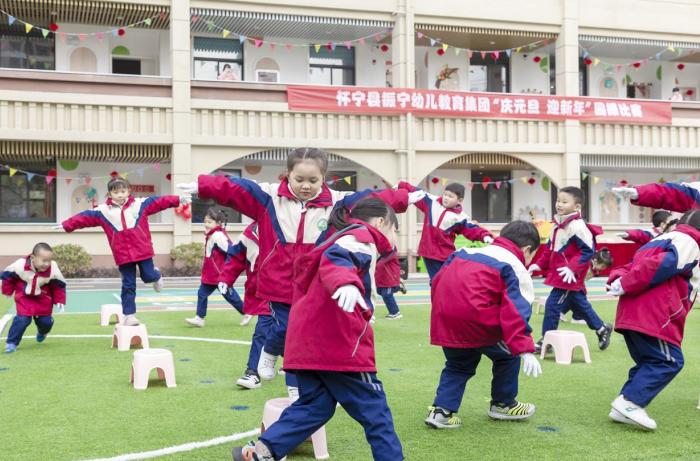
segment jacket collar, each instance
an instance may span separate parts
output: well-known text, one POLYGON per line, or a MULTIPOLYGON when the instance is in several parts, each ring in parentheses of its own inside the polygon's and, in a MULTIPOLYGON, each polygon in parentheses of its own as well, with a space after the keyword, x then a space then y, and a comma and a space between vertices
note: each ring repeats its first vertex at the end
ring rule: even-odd
POLYGON ((45 270, 40 272, 36 271, 31 262, 31 255, 27 255, 25 258, 25 262, 24 269, 26 271, 34 272, 37 275, 43 277, 49 277, 51 273, 51 265, 45 270))
POLYGON ((561 216, 555 215, 554 220, 555 226, 562 228, 564 227, 574 220, 578 219, 582 219, 580 212, 574 212, 567 215, 561 216))
POLYGON ((462 209, 461 205, 457 205, 456 207, 450 208, 445 207, 442 202, 442 196, 440 196, 437 200, 438 203, 442 206, 448 211, 454 212, 458 214, 462 213, 462 209))
POLYGON ((112 197, 108 197, 105 203, 110 207, 114 207, 125 208, 129 207, 135 200, 134 196, 130 194, 126 201, 122 206, 115 204, 111 198, 112 197))
POLYGON ((501 237, 497 237, 492 244, 493 245, 501 247, 509 251, 518 258, 519 261, 524 265, 526 265, 524 254, 520 248, 515 243, 508 239, 501 237))
POLYGON ((298 202, 305 203, 306 207, 316 207, 321 208, 328 207, 333 205, 331 191, 324 182, 319 193, 316 197, 304 202, 292 192, 288 179, 285 176, 280 183, 278 190, 278 196, 284 197, 298 202))
POLYGON ((363 221, 351 218, 346 221, 350 224, 358 224, 364 227, 368 231, 372 238, 376 246, 378 253, 383 257, 389 256, 394 249, 387 238, 376 228, 363 221))
POLYGON ((700 247, 700 230, 696 229, 693 227, 685 224, 681 224, 676 227, 675 231, 683 233, 692 237, 700 247))
POLYGON ((225 230, 222 226, 218 225, 211 229, 211 230, 206 232, 205 235, 207 240, 209 239, 212 234, 218 231, 221 231, 225 233, 225 230))

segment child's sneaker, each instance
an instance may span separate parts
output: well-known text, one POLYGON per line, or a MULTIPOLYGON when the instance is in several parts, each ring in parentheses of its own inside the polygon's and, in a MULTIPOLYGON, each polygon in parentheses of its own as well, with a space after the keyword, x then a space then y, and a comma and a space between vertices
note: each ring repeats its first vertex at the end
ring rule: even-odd
POLYGON ((588 323, 583 319, 573 319, 572 317, 571 323, 574 324, 585 325, 588 323))
POLYGON ((240 325, 243 326, 247 326, 251 321, 253 317, 252 315, 244 314, 240 322, 240 325))
POLYGON ((164 284, 163 282, 163 278, 162 277, 157 280, 157 281, 153 283, 153 287, 154 291, 159 292, 161 292, 163 288, 164 284))
POLYGON ((397 320, 402 318, 402 314, 399 312, 395 314, 387 314, 385 317, 385 319, 390 320, 397 320))
POLYGON ((299 399, 299 388, 294 386, 288 386, 288 394, 290 406, 292 404, 299 399))
POLYGON ((275 377, 276 373, 275 367, 277 356, 269 354, 263 348, 260 357, 257 370, 259 375, 261 379, 266 380, 271 380, 275 377))
POLYGON ((188 324, 196 327, 200 327, 200 328, 205 326, 205 319, 198 316, 196 316, 192 318, 186 318, 185 321, 188 324))
POLYGON ((492 419, 505 420, 523 420, 528 418, 534 414, 536 408, 534 404, 515 401, 511 405, 505 406, 491 404, 488 414, 492 419))
POLYGON ((564 322, 564 323, 568 322, 568 320, 566 316, 562 313, 561 315, 560 313, 560 322, 564 322))
POLYGON ((18 346, 12 343, 8 343, 6 344, 5 353, 13 353, 16 351, 17 347, 18 346))
POLYGON ((628 424, 637 426, 638 424, 633 421, 625 416, 617 410, 613 408, 612 407, 608 415, 610 419, 611 419, 615 422, 624 424, 628 424))
POLYGON ((243 446, 232 448, 232 455, 233 461, 274 461, 274 457, 267 447, 263 443, 251 441, 249 443, 243 446))
POLYGON ((140 321, 136 318, 134 314, 124 316, 123 325, 126 326, 136 326, 140 325, 140 321))
POLYGON ((39 343, 41 343, 46 339, 47 335, 45 334, 43 334, 37 333, 36 337, 36 341, 39 343))
POLYGON ((406 293, 407 295, 407 290, 405 285, 403 281, 401 281, 399 287, 399 292, 400 292, 405 295, 406 293))
POLYGON ((651 418, 650 418, 645 409, 626 399, 620 394, 612 403, 612 408, 618 411, 621 415, 642 427, 649 430, 655 430, 657 426, 656 422, 651 418))
POLYGON ((242 377, 237 380, 236 384, 241 387, 248 389, 255 389, 261 387, 261 380, 256 371, 251 369, 247 369, 242 377))
POLYGON ((604 350, 608 348, 611 340, 611 335, 613 330, 613 326, 607 322, 601 329, 596 332, 598 337, 599 341, 598 345, 600 350, 604 350))
POLYGON ((436 429, 453 429, 461 427, 462 423, 461 419, 453 414, 454 412, 438 407, 429 407, 430 412, 428 416, 425 420, 425 424, 436 429))

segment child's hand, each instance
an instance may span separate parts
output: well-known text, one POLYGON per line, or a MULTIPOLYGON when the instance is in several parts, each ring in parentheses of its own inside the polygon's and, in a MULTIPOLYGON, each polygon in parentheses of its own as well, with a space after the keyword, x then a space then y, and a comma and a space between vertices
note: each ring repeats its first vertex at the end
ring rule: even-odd
POLYGON ((534 354, 530 353, 522 353, 521 356, 523 360, 523 371, 526 376, 537 377, 542 374, 541 366, 534 354))
POLYGON ((218 289, 222 295, 226 295, 229 289, 228 285, 224 282, 219 282, 218 285, 218 289))
POLYGON ((50 227, 53 230, 59 230, 63 231, 65 230, 62 224, 61 224, 50 227))
POLYGON ((425 191, 421 190, 416 190, 418 191, 410 192, 408 194, 408 200, 409 204, 414 204, 418 202, 424 198, 426 194, 425 191))
POLYGON ((177 183, 176 188, 181 190, 186 193, 193 194, 197 194, 198 192, 198 183, 196 182, 192 182, 188 183, 177 183))
POLYGON ((180 199, 180 205, 190 204, 192 201, 192 194, 187 192, 185 192, 179 197, 180 199))
POLYGON ((611 283, 606 285, 605 287, 610 295, 616 296, 620 296, 624 294, 625 293, 623 288, 621 284, 621 280, 622 279, 618 278, 611 283))
POLYGON ((487 244, 489 244, 493 243, 494 239, 490 236, 486 236, 483 238, 483 242, 487 244))
POLYGON ((535 272, 541 272, 542 269, 536 264, 532 264, 528 269, 528 273, 531 275, 535 272))
POLYGON ((572 283, 576 283, 577 280, 575 275, 573 271, 569 268, 565 266, 557 269, 557 271, 560 276, 564 282, 568 284, 572 283))
POLYGON ((362 309, 366 311, 368 308, 359 289, 354 285, 348 284, 350 285, 344 285, 338 288, 332 296, 332 299, 338 300, 338 306, 342 308, 346 312, 351 313, 355 311, 355 306, 359 304, 362 309))
POLYGON ((623 199, 629 199, 634 200, 638 199, 639 195, 635 187, 613 187, 612 192, 618 196, 623 199))
POLYGON ((54 309, 56 313, 63 313, 65 310, 65 305, 61 303, 58 303, 54 305, 54 309))

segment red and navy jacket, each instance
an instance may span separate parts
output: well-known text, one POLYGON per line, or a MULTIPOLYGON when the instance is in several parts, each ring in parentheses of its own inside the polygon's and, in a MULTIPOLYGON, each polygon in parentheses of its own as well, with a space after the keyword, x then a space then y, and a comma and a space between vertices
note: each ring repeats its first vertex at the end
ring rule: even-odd
POLYGON ((530 327, 531 305, 534 299, 534 285, 526 268, 523 252, 511 241, 500 236, 490 246, 479 248, 463 248, 453 253, 432 282, 431 335, 431 344, 451 348, 475 348, 497 345, 514 356, 535 350, 530 327))
POLYGON ((62 226, 66 232, 72 232, 77 229, 101 226, 106 234, 115 261, 118 266, 129 263, 141 261, 154 257, 154 253, 148 220, 148 216, 169 208, 179 207, 180 197, 175 195, 142 198, 136 198, 131 195, 122 206, 117 205, 109 198, 102 204, 91 210, 87 210, 63 221, 62 226))
POLYGON ((655 238, 663 233, 662 229, 655 227, 649 230, 643 229, 634 229, 626 231, 628 237, 622 237, 626 240, 643 245, 649 242, 655 238))
POLYGON ((608 284, 619 278, 625 293, 619 298, 615 326, 617 331, 629 330, 639 332, 680 346, 683 338, 685 321, 695 299, 700 280, 700 270, 697 263, 700 258, 700 231, 687 225, 679 225, 674 231, 661 235, 639 249, 635 254, 631 263, 616 269, 609 275, 608 284))
POLYGON ((377 263, 375 276, 376 282, 376 286, 379 288, 390 288, 399 287, 401 283, 400 277, 401 273, 401 269, 397 251, 395 247, 391 253, 385 257, 380 258, 377 263))
POLYGON ((245 271, 246 273, 246 281, 244 287, 244 305, 243 310, 245 314, 252 315, 270 315, 269 304, 264 300, 258 297, 256 292, 258 279, 256 264, 259 259, 259 240, 257 232, 257 223, 252 223, 246 228, 238 241, 229 248, 228 259, 219 277, 219 281, 223 282, 232 288, 236 279, 245 271))
MULTIPOLYGON (((424 213, 424 222, 418 250, 418 254, 423 257, 441 261, 445 261, 455 250, 455 239, 457 234, 464 235, 468 240, 483 241, 485 237, 494 237, 489 231, 473 223, 467 214, 463 213, 462 207, 447 208, 442 205, 442 197, 437 197, 426 193, 425 197, 414 205, 424 213)), ((411 184, 401 181, 397 187, 411 192, 420 190, 411 184)))
POLYGON ((638 198, 630 202, 634 205, 683 213, 692 209, 700 208, 700 182, 686 183, 677 183, 668 182, 660 184, 653 183, 637 186, 635 188, 638 194, 638 198))
POLYGON ((53 305, 66 303, 66 285, 65 280, 56 262, 52 261, 49 268, 41 272, 36 272, 32 266, 30 256, 16 260, 2 272, 2 294, 6 296, 14 296, 17 315, 24 316, 52 316, 53 305))
POLYGON ((553 221, 554 225, 548 242, 535 263, 539 266, 546 275, 545 284, 557 288, 575 291, 585 290, 585 279, 591 265, 591 260, 595 252, 595 242, 593 234, 579 212, 561 217, 556 214, 553 221), (559 268, 567 266, 575 273, 576 282, 570 283, 565 283, 557 271, 559 268))
POLYGON ((227 176, 200 175, 198 180, 199 196, 204 199, 213 199, 219 204, 238 210, 258 223, 260 254, 265 256, 256 268, 259 280, 257 294, 260 298, 270 301, 292 304, 294 261, 298 256, 309 252, 332 232, 328 225, 328 217, 335 206, 344 206, 349 209, 360 199, 372 196, 383 200, 397 212, 405 212, 408 205, 408 193, 404 190, 397 191, 389 189, 380 191, 366 190, 354 193, 333 191, 324 184, 318 196, 305 202, 300 201, 291 191, 286 178, 280 184, 259 184, 251 180, 227 176))
POLYGON ((374 275, 377 260, 380 255, 388 255, 393 247, 380 231, 360 221, 350 220, 353 224, 362 224, 357 227, 346 231, 330 244, 319 246, 316 251, 322 252, 317 268, 309 268, 316 271, 304 296, 296 301, 291 309, 286 339, 284 368, 291 370, 323 370, 347 372, 376 372, 373 329, 370 324, 373 308, 373 300, 376 290, 374 275), (364 311, 357 305, 352 313, 345 312, 331 296, 340 287, 349 284, 355 285, 360 291, 370 310, 364 311))
POLYGON ((228 253, 232 243, 224 228, 220 226, 217 226, 205 234, 205 239, 204 256, 202 268, 201 283, 205 284, 214 285, 218 284, 220 275, 223 270, 228 257, 228 253))

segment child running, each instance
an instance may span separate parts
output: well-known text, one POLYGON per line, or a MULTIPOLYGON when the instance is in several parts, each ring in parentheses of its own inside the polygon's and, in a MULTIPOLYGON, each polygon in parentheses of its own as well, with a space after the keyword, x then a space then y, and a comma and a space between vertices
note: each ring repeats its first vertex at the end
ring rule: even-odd
POLYGON ((534 224, 522 221, 514 221, 505 226, 492 245, 483 248, 459 249, 447 260, 432 284, 431 344, 442 347, 446 360, 433 405, 425 422, 428 426, 438 429, 451 429, 461 426, 461 419, 455 415, 459 409, 468 380, 474 376, 482 356, 487 356, 493 363, 490 407, 487 413, 492 419, 505 420, 527 419, 535 413, 535 405, 517 401, 519 372, 522 358, 525 375, 537 377, 541 372, 541 367, 534 355, 535 346, 528 323, 534 298, 534 285, 526 268, 539 246, 539 234, 534 224))
MULTIPOLYGON (((603 351, 609 346, 612 325, 603 322, 594 310, 586 296, 585 281, 595 250, 594 236, 580 213, 584 196, 580 188, 568 186, 559 190, 555 207, 557 213, 554 218, 554 225, 549 241, 536 262, 530 266, 529 272, 542 271, 546 273, 545 284, 553 288, 546 301, 542 332, 543 338, 547 331, 557 330, 562 310, 568 306, 584 320, 590 328, 596 332, 599 341, 598 346, 603 351)), ((540 351, 542 339, 537 342, 536 351, 540 351)))
MULTIPOLYGON (((463 211, 461 206, 465 195, 465 187, 457 183, 450 183, 445 187, 442 196, 438 197, 427 193, 423 199, 415 203, 416 207, 424 213, 424 223, 418 250, 418 255, 423 258, 430 279, 431 281, 447 259, 455 250, 455 242, 456 234, 463 234, 467 239, 489 243, 493 242, 493 235, 485 229, 473 223, 463 211)), ((410 192, 421 190, 410 184, 402 181, 397 188, 409 190, 410 192)))
MULTIPOLYGON (((225 230, 227 218, 224 210, 212 207, 207 212, 203 220, 205 231, 205 241, 204 256, 202 268, 201 282, 198 292, 196 317, 184 319, 186 323, 198 327, 204 327, 208 304, 208 297, 217 289, 220 277, 224 268, 232 243, 225 230)), ((221 293, 226 301, 242 314, 244 310, 244 304, 235 290, 228 290, 221 293)))
POLYGON ((2 294, 9 297, 14 295, 16 308, 16 313, 7 336, 5 352, 10 353, 16 352, 24 333, 33 320, 37 327, 36 341, 41 344, 51 330, 54 323, 52 315, 54 306, 59 313, 64 310, 66 299, 65 281, 57 264, 53 259, 53 250, 48 244, 43 242, 35 245, 31 254, 24 258, 19 259, 6 268, 2 274, 2 294))
POLYGON ((376 271, 376 279, 377 293, 381 296, 388 311, 384 319, 393 320, 402 319, 399 307, 393 294, 400 291, 405 294, 405 288, 402 287, 401 280, 401 270, 396 247, 391 254, 380 259, 377 264, 376 271))
POLYGON ((616 234, 623 239, 643 245, 662 234, 668 231, 669 224, 673 222, 673 217, 670 212, 663 210, 656 210, 652 216, 652 221, 653 227, 651 230, 641 229, 634 229, 616 234))
POLYGON ((298 400, 284 410, 279 420, 268 428, 258 441, 232 449, 233 461, 269 461, 282 459, 332 418, 338 402, 349 415, 363 426, 375 461, 400 461, 404 459, 401 444, 395 431, 392 417, 381 382, 376 374, 373 331, 370 322, 373 307, 374 273, 377 258, 390 254, 396 242, 397 218, 389 206, 375 198, 368 198, 358 202, 347 215, 342 209, 335 209, 329 223, 339 230, 330 240, 321 244, 307 261, 306 274, 296 281, 305 295, 295 302, 289 321, 284 369, 294 370, 298 378, 300 395, 298 400))
POLYGON ((148 221, 148 217, 161 211, 191 202, 191 194, 160 196, 155 196, 144 198, 137 198, 131 195, 130 183, 122 177, 114 177, 107 183, 108 195, 106 202, 91 210, 84 211, 64 221, 53 229, 72 232, 78 229, 92 227, 102 227, 108 239, 111 250, 122 277, 121 302, 124 316, 123 324, 129 326, 139 325, 139 320, 135 317, 136 307, 135 301, 136 293, 136 272, 137 266, 143 283, 152 283, 155 291, 160 292, 163 285, 160 271, 155 267, 153 261, 154 253, 148 221))
POLYGON ((256 262, 260 259, 259 248, 259 240, 257 232, 257 223, 252 223, 244 231, 240 239, 229 251, 230 259, 225 265, 219 279, 218 287, 221 293, 228 293, 233 290, 233 284, 242 272, 246 271, 246 278, 243 311, 245 315, 258 316, 257 322, 252 337, 251 345, 246 369, 242 377, 237 380, 236 384, 242 388, 255 389, 261 387, 261 380, 257 370, 260 354, 269 330, 273 323, 268 303, 256 296, 257 278, 256 262))
MULTIPOLYGON (((326 152, 313 148, 300 148, 290 151, 287 160, 287 174, 280 184, 259 184, 251 180, 229 176, 200 175, 197 183, 179 184, 179 189, 192 193, 198 193, 200 198, 206 199, 210 198, 222 205, 239 211, 257 222, 260 242, 260 253, 265 255, 258 269, 257 295, 270 303, 274 324, 267 337, 258 366, 258 373, 263 380, 273 379, 276 373, 275 366, 277 357, 284 355, 286 331, 293 295, 294 263, 297 258, 311 250, 330 233, 328 219, 334 207, 343 206, 350 208, 360 199, 371 196, 383 199, 399 212, 404 212, 410 200, 406 190, 363 191, 354 193, 333 191, 326 184, 324 179, 328 169, 328 156, 326 152)), ((294 399, 298 395, 293 374, 287 372, 286 377, 290 398, 294 399)), ((411 201, 415 202, 425 195, 421 192, 413 192, 411 201)))
POLYGON ((609 417, 616 422, 635 425, 648 430, 656 430, 657 424, 647 413, 646 408, 655 397, 666 387, 683 368, 684 360, 681 346, 686 318, 694 302, 700 280, 700 270, 697 263, 700 258, 700 210, 692 210, 682 217, 676 230, 658 237, 641 248, 636 252, 631 263, 612 272, 607 285, 609 293, 619 297, 615 327, 616 331, 623 335, 630 355, 635 364, 629 371, 628 379, 613 402, 609 417))

